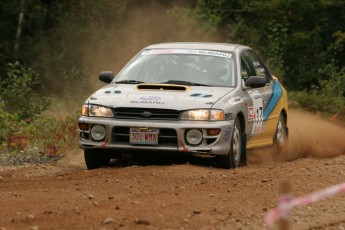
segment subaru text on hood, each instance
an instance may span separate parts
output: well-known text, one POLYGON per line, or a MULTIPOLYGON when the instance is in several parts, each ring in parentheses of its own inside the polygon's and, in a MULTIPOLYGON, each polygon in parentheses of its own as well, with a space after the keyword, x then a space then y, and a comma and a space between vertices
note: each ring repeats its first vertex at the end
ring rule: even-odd
POLYGON ((78 121, 79 145, 84 151, 85 161, 88 169, 95 169, 109 164, 110 159, 126 153, 147 151, 170 152, 194 153, 215 156, 220 167, 233 168, 246 163, 246 153, 248 149, 270 146, 275 146, 278 152, 284 145, 288 136, 287 119, 287 93, 277 78, 273 77, 267 68, 251 48, 239 45, 216 43, 163 43, 148 46, 139 52, 116 76, 110 71, 101 72, 99 78, 108 84, 91 95, 85 102, 82 108, 82 114, 78 121))

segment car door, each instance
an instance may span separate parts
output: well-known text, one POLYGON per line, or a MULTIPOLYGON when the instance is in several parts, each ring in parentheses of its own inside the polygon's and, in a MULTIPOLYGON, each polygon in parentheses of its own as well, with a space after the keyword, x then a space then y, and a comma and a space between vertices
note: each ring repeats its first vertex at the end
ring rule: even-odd
POLYGON ((244 93, 245 93, 247 100, 247 116, 248 124, 246 130, 248 140, 247 144, 248 148, 253 147, 258 147, 268 145, 272 143, 272 139, 273 135, 271 130, 266 130, 265 127, 270 124, 266 123, 271 121, 267 119, 267 106, 272 96, 273 92, 274 81, 271 75, 268 70, 264 65, 257 55, 251 50, 247 50, 241 53, 241 62, 242 78, 244 82, 251 76, 263 76, 266 80, 266 84, 264 87, 256 88, 246 88, 244 93))

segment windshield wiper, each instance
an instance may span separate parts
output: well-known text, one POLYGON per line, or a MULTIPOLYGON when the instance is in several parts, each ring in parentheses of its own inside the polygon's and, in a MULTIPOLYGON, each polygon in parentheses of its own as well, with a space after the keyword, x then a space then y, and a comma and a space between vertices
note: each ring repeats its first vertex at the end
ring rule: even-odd
POLYGON ((134 80, 124 80, 115 82, 117 84, 136 84, 145 83, 145 82, 134 80))
POLYGON ((182 85, 197 86, 208 86, 210 85, 203 84, 192 82, 187 81, 175 80, 168 80, 170 81, 162 82, 160 83, 165 84, 177 84, 182 85))

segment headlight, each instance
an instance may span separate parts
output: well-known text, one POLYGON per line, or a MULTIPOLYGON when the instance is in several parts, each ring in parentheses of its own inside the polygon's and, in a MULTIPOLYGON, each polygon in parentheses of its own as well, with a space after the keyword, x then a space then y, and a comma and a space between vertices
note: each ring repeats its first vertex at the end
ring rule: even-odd
POLYGON ((109 108, 101 106, 93 105, 83 105, 82 110, 82 116, 88 116, 105 117, 112 117, 114 116, 112 110, 109 108))
POLYGON ((186 111, 181 114, 181 120, 204 120, 202 121, 208 120, 215 121, 220 120, 224 120, 224 113, 222 110, 212 109, 201 109, 197 110, 192 110, 186 111))

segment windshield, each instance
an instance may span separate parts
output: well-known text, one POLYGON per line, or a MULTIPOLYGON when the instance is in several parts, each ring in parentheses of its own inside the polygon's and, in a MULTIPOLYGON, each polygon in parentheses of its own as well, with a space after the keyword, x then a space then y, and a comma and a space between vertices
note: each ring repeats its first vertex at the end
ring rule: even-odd
POLYGON ((235 87, 236 82, 235 73, 235 61, 234 54, 216 51, 200 50, 171 49, 167 50, 146 50, 141 53, 126 66, 115 79, 115 82, 125 84, 152 83, 181 84, 198 86, 212 86, 235 87))

